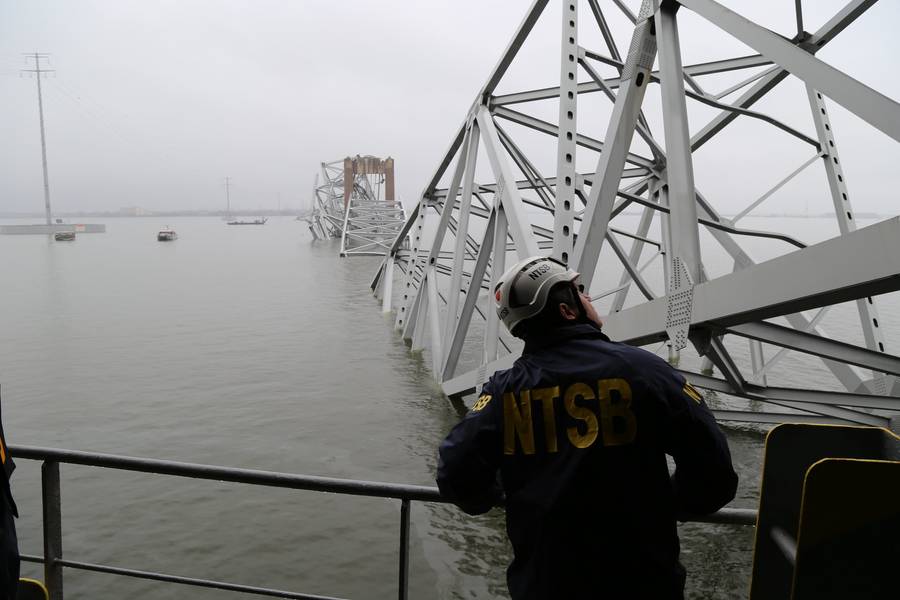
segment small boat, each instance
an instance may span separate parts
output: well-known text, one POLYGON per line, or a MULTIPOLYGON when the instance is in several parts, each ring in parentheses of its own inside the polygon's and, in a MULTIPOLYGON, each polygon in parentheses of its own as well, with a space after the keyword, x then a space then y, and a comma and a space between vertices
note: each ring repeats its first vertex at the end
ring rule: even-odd
POLYGON ((261 217, 256 219, 250 220, 243 220, 235 219, 227 221, 227 225, 263 225, 267 222, 267 218, 261 217))
POLYGON ((161 242, 166 241, 173 241, 178 238, 177 233, 173 230, 168 228, 160 230, 157 236, 157 240, 161 242))
POLYGON ((55 233, 54 236, 55 241, 74 241, 76 238, 75 232, 71 231, 61 231, 55 233))

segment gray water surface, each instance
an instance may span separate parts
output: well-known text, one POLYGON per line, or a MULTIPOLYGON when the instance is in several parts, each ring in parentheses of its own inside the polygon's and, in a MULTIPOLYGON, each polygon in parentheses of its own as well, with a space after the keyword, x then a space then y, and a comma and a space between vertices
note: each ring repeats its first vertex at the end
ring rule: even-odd
MULTIPOLYGON (((368 289, 379 259, 339 259, 336 242, 312 242, 303 222, 274 217, 263 227, 229 227, 217 218, 107 219, 107 234, 80 235, 74 243, 58 243, 41 236, 0 236, 0 372, 4 422, 10 444, 36 445, 334 477, 433 485, 436 446, 460 415, 440 392, 421 353, 410 353, 368 289), (156 232, 165 225, 175 228, 181 237, 173 243, 157 243, 156 232)), ((69 559, 355 599, 396 597, 399 502, 252 487, 62 465, 64 554, 69 559)), ((501 511, 471 519, 450 506, 413 504, 411 598, 506 598, 504 570, 509 558, 501 511)), ((690 598, 732 598, 746 595, 752 549, 752 529, 688 524, 681 529, 690 598)), ((243 596, 68 570, 65 581, 67 598, 239 598, 243 596)), ((12 486, 20 507, 20 547, 24 553, 42 555, 38 465, 21 459, 12 486)), ((742 486, 734 506, 755 508, 764 431, 748 427, 727 429, 742 486)), ((38 566, 24 565, 24 574, 41 577, 38 566)))

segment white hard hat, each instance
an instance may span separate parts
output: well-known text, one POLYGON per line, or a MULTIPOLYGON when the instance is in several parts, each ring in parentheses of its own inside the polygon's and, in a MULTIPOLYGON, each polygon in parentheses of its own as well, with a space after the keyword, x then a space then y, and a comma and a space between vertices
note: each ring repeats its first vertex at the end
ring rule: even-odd
POLYGON ((494 290, 494 297, 497 314, 511 333, 520 322, 538 315, 545 307, 551 288, 558 282, 573 282, 580 274, 567 268, 563 263, 551 257, 533 256, 518 262, 504 273, 494 290))

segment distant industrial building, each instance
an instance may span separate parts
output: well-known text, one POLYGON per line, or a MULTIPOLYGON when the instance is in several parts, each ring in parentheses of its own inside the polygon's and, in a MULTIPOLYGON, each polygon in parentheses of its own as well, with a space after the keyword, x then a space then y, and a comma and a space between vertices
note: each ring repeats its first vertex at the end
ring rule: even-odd
POLYGON ((141 207, 136 206, 132 207, 121 207, 118 211, 120 215, 125 216, 133 217, 148 216, 152 215, 153 213, 141 207))

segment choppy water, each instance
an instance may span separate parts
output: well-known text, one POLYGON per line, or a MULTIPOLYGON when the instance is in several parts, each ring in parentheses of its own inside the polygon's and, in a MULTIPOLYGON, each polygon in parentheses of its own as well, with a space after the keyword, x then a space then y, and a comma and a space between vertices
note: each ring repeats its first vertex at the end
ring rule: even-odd
MULTIPOLYGON (((410 352, 367 289, 378 259, 339 259, 335 243, 312 243, 303 223, 276 217, 263 227, 228 227, 215 218, 147 219, 109 219, 107 234, 81 236, 73 243, 56 243, 41 236, 0 236, 0 377, 5 425, 10 444, 39 445, 305 474, 433 485, 436 446, 460 415, 440 393, 421 354, 410 352), (159 244, 154 234, 166 224, 178 230, 180 240, 159 244)), ((399 504, 392 501, 265 489, 63 465, 62 482, 65 556, 70 559, 356 599, 395 597, 399 504)), ((504 569, 509 558, 500 511, 472 519, 448 506, 413 504, 411 598, 506 598, 504 569)), ((753 535, 749 528, 690 525, 681 527, 684 561, 689 570, 689 598, 729 598, 746 595, 753 535)), ((66 597, 214 598, 242 596, 66 570, 66 597)), ((42 555, 38 465, 21 460, 12 485, 20 507, 20 547, 24 553, 42 555)), ((763 433, 746 426, 727 430, 742 483, 734 506, 755 507, 763 433)), ((25 575, 40 576, 39 567, 24 564, 25 575)))

